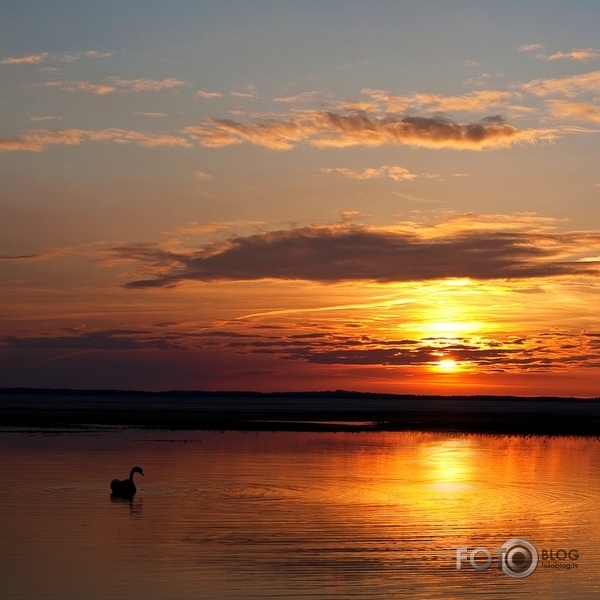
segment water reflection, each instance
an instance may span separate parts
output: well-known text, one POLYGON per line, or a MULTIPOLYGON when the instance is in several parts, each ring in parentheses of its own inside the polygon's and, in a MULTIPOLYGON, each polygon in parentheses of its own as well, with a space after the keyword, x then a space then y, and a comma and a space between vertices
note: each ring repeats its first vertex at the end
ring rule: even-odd
POLYGON ((140 516, 142 511, 143 498, 134 496, 127 497, 111 494, 110 497, 110 502, 114 504, 125 506, 126 504, 129 508, 129 512, 133 515, 140 516))
POLYGON ((0 535, 0 597, 105 598, 128 596, 151 598, 339 598, 353 596, 364 598, 504 598, 595 598, 600 587, 600 524, 595 515, 600 496, 600 445, 596 440, 446 435, 416 433, 338 434, 167 432, 119 431, 108 434, 50 437, 0 432, 0 535), (579 567, 568 572, 539 568, 531 577, 517 582, 494 567, 480 573, 469 567, 456 571, 456 547, 496 549, 514 536, 529 539, 540 549, 578 548, 579 567), (122 469, 123 456, 135 456, 149 473, 132 499, 112 498, 106 503, 107 481, 122 469))

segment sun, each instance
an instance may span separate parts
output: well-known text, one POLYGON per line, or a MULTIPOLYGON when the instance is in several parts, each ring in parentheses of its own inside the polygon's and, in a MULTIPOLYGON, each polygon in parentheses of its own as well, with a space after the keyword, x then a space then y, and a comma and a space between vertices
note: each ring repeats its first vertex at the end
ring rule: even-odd
POLYGON ((457 364, 455 360, 448 358, 444 358, 438 362, 438 366, 445 372, 451 372, 457 369, 457 364))

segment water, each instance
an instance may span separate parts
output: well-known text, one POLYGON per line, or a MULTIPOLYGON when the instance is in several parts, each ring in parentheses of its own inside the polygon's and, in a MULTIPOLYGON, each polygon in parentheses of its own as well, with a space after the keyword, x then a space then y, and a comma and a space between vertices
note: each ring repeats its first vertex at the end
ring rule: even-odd
POLYGON ((597 440, 410 433, 259 433, 165 432, 134 430, 99 430, 57 435, 3 429, 0 434, 0 598, 192 598, 197 599, 244 598, 570 598, 597 598, 600 593, 600 444, 597 440), (578 560, 563 559, 564 568, 549 568, 557 561, 542 560, 532 576, 515 580, 498 569, 494 550, 513 537, 529 539, 540 551, 577 550, 578 560), (136 463, 143 467, 146 477, 137 477, 138 493, 131 502, 110 500, 109 482, 114 477, 125 478, 136 463), (494 559, 490 569, 475 571, 468 559, 456 570, 456 547, 489 549, 494 559))

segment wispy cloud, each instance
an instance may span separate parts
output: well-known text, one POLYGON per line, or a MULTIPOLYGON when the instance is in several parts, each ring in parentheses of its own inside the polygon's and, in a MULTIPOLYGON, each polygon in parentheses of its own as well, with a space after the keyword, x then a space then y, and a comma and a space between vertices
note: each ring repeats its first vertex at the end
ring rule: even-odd
POLYGON ((310 92, 305 92, 295 95, 275 98, 274 101, 284 103, 292 103, 296 104, 309 103, 315 102, 318 98, 319 95, 317 91, 308 91, 310 92))
POLYGON ((347 168, 322 168, 321 171, 328 174, 337 174, 349 178, 362 180, 378 178, 384 176, 386 176, 396 181, 412 180, 418 177, 417 175, 409 172, 407 168, 396 166, 383 166, 379 168, 368 168, 362 171, 358 171, 347 168))
POLYGON ((110 77, 106 79, 110 81, 118 88, 125 91, 137 92, 148 91, 157 91, 190 85, 188 83, 174 78, 166 78, 162 80, 156 80, 144 79, 144 78, 129 80, 116 77, 110 77))
POLYGON ((1 64, 37 64, 43 62, 51 55, 47 52, 42 52, 34 55, 27 55, 19 57, 6 57, 2 59, 1 64))
MULTIPOLYGON (((262 354, 319 364, 358 365, 423 366, 437 366, 442 358, 451 358, 460 364, 476 369, 478 373, 504 371, 519 372, 557 370, 567 370, 574 367, 585 368, 597 368, 600 364, 600 346, 597 339, 598 333, 569 332, 570 343, 566 344, 564 334, 554 331, 543 332, 523 336, 511 334, 498 335, 490 338, 474 337, 407 337, 399 338, 370 334, 352 335, 348 332, 324 331, 301 333, 280 332, 261 335, 257 330, 251 335, 241 335, 235 331, 225 330, 208 330, 204 335, 215 345, 232 352, 262 354)), ((302 330, 297 325, 295 331, 302 330)))
POLYGON ((560 118, 575 118, 600 123, 600 106, 587 102, 579 102, 564 100, 549 100, 548 106, 553 117, 560 118))
POLYGON ((518 93, 507 91, 490 90, 476 91, 460 96, 447 96, 430 93, 419 93, 403 96, 389 94, 387 91, 364 88, 362 92, 383 103, 387 112, 395 114, 404 114, 407 110, 425 108, 430 111, 435 112, 460 111, 483 112, 501 105, 506 105, 509 101, 521 97, 518 93))
POLYGON ((200 224, 196 222, 190 223, 183 227, 177 229, 178 233, 201 235, 210 233, 214 233, 229 230, 243 228, 249 228, 255 231, 264 228, 268 223, 264 221, 247 220, 239 219, 232 221, 220 221, 200 224))
POLYGON ((107 257, 146 263, 142 271, 152 278, 130 282, 127 286, 133 288, 174 286, 184 281, 247 280, 269 279, 304 280, 334 283, 348 280, 386 282, 419 281, 451 278, 492 279, 551 277, 566 275, 600 275, 600 265, 595 262, 578 262, 578 258, 600 248, 600 233, 565 234, 493 228, 456 228, 452 231, 422 232, 375 228, 342 223, 335 225, 313 226, 255 234, 246 237, 234 236, 224 241, 192 249, 179 251, 154 244, 127 245, 107 250, 107 257))
POLYGON ((198 180, 209 180, 213 179, 213 176, 199 170, 195 172, 195 175, 198 180))
POLYGON ((205 99, 221 98, 222 94, 218 92, 209 92, 200 90, 195 93, 195 97, 199 97, 205 99))
POLYGON ((56 120, 60 120, 63 118, 59 116, 38 116, 36 117, 32 117, 31 116, 30 121, 34 122, 38 122, 56 120))
POLYGON ((0 340, 3 344, 14 348, 81 351, 90 350, 138 350, 150 348, 159 349, 173 349, 182 347, 174 340, 169 340, 168 336, 154 335, 149 330, 125 329, 114 329, 89 332, 65 331, 65 335, 21 337, 13 336, 3 336, 0 340))
POLYGON ((442 117, 407 117, 400 119, 389 117, 371 117, 359 114, 349 115, 333 112, 301 111, 289 116, 245 123, 229 119, 209 119, 203 125, 185 127, 184 132, 197 139, 205 147, 220 147, 245 142, 275 150, 288 150, 303 142, 318 147, 380 146, 385 144, 402 145, 435 149, 477 150, 505 148, 518 144, 534 144, 541 140, 551 140, 556 136, 551 129, 532 129, 520 130, 497 117, 489 117, 478 122, 458 123, 442 117))
POLYGON ((104 95, 116 92, 116 88, 114 85, 102 84, 97 84, 85 81, 48 81, 40 84, 36 84, 37 87, 55 88, 64 91, 72 92, 79 91, 89 92, 98 95, 104 95))
POLYGON ((102 52, 91 50, 87 51, 82 51, 74 53, 65 53, 59 56, 59 59, 64 62, 72 62, 79 59, 83 57, 92 58, 106 58, 114 55, 114 52, 102 52))
POLYGON ((594 71, 583 74, 558 78, 542 79, 536 79, 521 85, 522 89, 535 95, 542 97, 555 94, 560 94, 569 97, 573 97, 581 93, 590 92, 600 92, 600 71, 594 71))
POLYGON ((247 99, 256 99, 258 96, 258 92, 255 85, 247 85, 243 87, 243 91, 233 91, 229 92, 232 97, 242 98, 247 99))
POLYGON ((72 53, 52 54, 48 52, 42 52, 38 54, 27 55, 19 57, 6 57, 2 59, 1 64, 36 64, 50 60, 59 60, 63 62, 72 62, 78 60, 83 57, 90 58, 104 58, 112 56, 114 52, 101 52, 93 50, 89 50, 72 53))
POLYGON ((156 134, 113 128, 100 130, 62 129, 56 130, 27 130, 14 137, 0 138, 0 151, 23 151, 40 152, 51 146, 66 145, 79 145, 85 141, 108 142, 120 144, 136 143, 141 146, 149 147, 176 146, 188 148, 192 147, 189 141, 183 137, 166 134, 156 134))
POLYGON ((168 116, 167 113, 157 112, 139 112, 135 111, 134 114, 150 118, 162 118, 168 116))
POLYGON ((525 44, 520 46, 519 49, 520 51, 529 52, 537 50, 540 50, 543 46, 543 44, 537 43, 532 43, 530 44, 525 44))
POLYGON ((169 78, 158 81, 159 80, 140 79, 128 80, 115 77, 109 77, 100 83, 96 83, 85 81, 50 81, 35 85, 41 87, 56 88, 61 90, 70 92, 81 91, 93 93, 97 95, 104 95, 119 92, 135 92, 158 91, 188 85, 187 83, 177 79, 169 78))
MULTIPOLYGON (((63 359, 96 351, 104 352, 157 350, 194 352, 194 365, 214 354, 232 357, 232 365, 225 367, 230 372, 245 357, 264 357, 271 361, 276 358, 322 365, 383 365, 399 367, 436 367, 442 358, 451 358, 459 364, 479 373, 504 371, 519 372, 567 371, 574 368, 597 368, 600 364, 600 331, 571 331, 567 334, 554 330, 519 335, 509 332, 490 336, 432 337, 385 335, 353 329, 358 323, 346 322, 346 330, 327 328, 313 318, 310 324, 299 322, 288 328, 275 325, 251 324, 240 331, 231 323, 227 326, 193 332, 174 321, 162 321, 145 328, 88 330, 77 327, 67 327, 53 333, 0 336, 0 348, 53 351, 63 359)), ((334 306, 315 310, 336 311, 348 307, 334 306)), ((280 313, 302 313, 310 309, 299 309, 280 313)), ((213 369, 219 369, 219 363, 207 360, 213 369)), ((119 356, 119 362, 128 360, 130 353, 119 356)), ((364 307, 352 306, 356 310, 364 307)))
POLYGON ((600 51, 592 48, 588 48, 586 49, 577 49, 566 52, 557 52, 545 57, 548 60, 559 60, 566 59, 582 61, 593 60, 600 58, 600 51))
POLYGON ((65 247, 61 248, 59 247, 50 249, 44 252, 29 254, 15 255, 11 255, 0 253, 0 261, 15 262, 35 262, 47 260, 72 253, 73 249, 69 247, 65 247))
POLYGON ((412 97, 419 106, 427 106, 429 110, 446 112, 455 111, 462 111, 483 112, 500 105, 505 105, 511 100, 519 96, 511 92, 490 90, 488 91, 478 91, 469 93, 462 96, 444 96, 436 94, 416 94, 412 97))
POLYGON ((373 113, 379 112, 381 108, 379 104, 375 102, 353 101, 344 101, 336 103, 336 107, 337 109, 344 112, 373 113))

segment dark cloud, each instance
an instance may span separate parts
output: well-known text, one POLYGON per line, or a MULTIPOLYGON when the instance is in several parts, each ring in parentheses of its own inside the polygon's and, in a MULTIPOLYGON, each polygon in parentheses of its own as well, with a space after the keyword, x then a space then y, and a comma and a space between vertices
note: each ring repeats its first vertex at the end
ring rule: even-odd
POLYGON ((7 336, 0 338, 0 343, 4 346, 15 348, 33 350, 68 350, 73 351, 106 350, 118 351, 125 350, 156 349, 167 349, 180 347, 166 336, 160 337, 152 336, 149 331, 139 330, 106 330, 91 332, 79 333, 70 328, 74 335, 59 336, 43 335, 28 337, 7 336))
POLYGON ((408 116, 401 119, 389 116, 372 117, 362 113, 300 111, 292 115, 260 121, 252 121, 245 123, 231 119, 209 119, 203 125, 186 127, 183 132, 198 140, 205 147, 220 147, 245 142, 275 150, 289 150, 299 143, 309 143, 318 147, 377 146, 385 144, 404 145, 436 149, 445 148, 461 150, 477 150, 503 148, 523 143, 533 144, 541 140, 553 140, 554 132, 548 129, 534 129, 520 130, 497 116, 489 117, 478 122, 456 122, 441 116, 428 117, 408 116))
POLYGON ((0 339, 0 353, 4 356, 35 356, 41 369, 46 361, 77 361, 80 356, 95 355, 102 357, 98 366, 100 370, 106 357, 115 362, 121 356, 124 360, 137 362, 134 355, 163 357, 166 361, 177 355, 182 363, 193 365, 195 360, 215 366, 222 362, 231 366, 276 364, 281 373, 291 365, 317 365, 371 367, 375 366, 428 368, 438 366, 441 359, 449 358, 468 371, 481 373, 504 372, 526 372, 567 371, 574 368, 595 368, 600 366, 600 341, 596 332, 571 333, 572 343, 563 343, 564 335, 559 332, 543 332, 523 338, 500 335, 494 339, 455 337, 418 337, 414 339, 390 339, 376 335, 351 335, 333 332, 324 335, 304 327, 305 333, 295 333, 298 328, 292 327, 287 333, 282 331, 279 335, 243 334, 225 329, 208 329, 200 333, 190 332, 113 329, 79 333, 70 327, 71 335, 6 336, 0 339))
POLYGON ((300 336, 296 334, 283 334, 279 337, 264 337, 259 335, 234 342, 223 342, 222 346, 230 353, 269 357, 296 363, 319 365, 414 367, 436 367, 443 358, 452 358, 457 364, 474 372, 489 373, 500 370, 515 372, 544 372, 551 368, 555 371, 573 368, 596 368, 600 362, 599 346, 598 341, 585 334, 572 334, 578 342, 567 345, 559 343, 562 337, 558 332, 535 334, 527 338, 515 338, 511 336, 501 336, 497 339, 438 337, 424 337, 413 339, 392 340, 366 335, 355 337, 333 333, 323 337, 300 336))
POLYGON ((274 279, 315 281, 329 283, 352 280, 361 281, 394 282, 459 278, 470 278, 478 280, 530 278, 580 274, 598 275, 598 262, 576 262, 565 257, 600 245, 600 234, 590 234, 578 237, 566 234, 525 233, 514 231, 466 231, 433 238, 410 233, 343 225, 315 226, 257 234, 246 237, 232 237, 223 242, 207 245, 188 252, 166 251, 152 244, 120 246, 109 251, 110 257, 147 262, 153 278, 129 282, 126 287, 135 288, 173 286, 187 280, 209 281, 274 279))

